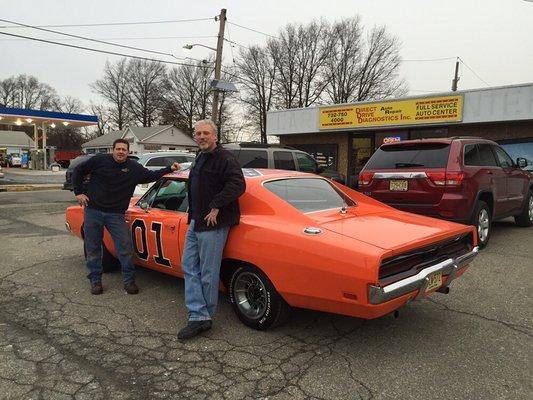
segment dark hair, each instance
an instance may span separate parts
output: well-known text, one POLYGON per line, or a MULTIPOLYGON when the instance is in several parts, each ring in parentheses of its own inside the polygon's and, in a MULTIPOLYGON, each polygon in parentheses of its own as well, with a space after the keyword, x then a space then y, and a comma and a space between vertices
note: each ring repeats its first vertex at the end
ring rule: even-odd
POLYGON ((120 139, 116 139, 113 143, 113 149, 114 149, 117 143, 123 143, 127 145, 128 151, 129 149, 129 143, 126 139, 118 138, 120 139))

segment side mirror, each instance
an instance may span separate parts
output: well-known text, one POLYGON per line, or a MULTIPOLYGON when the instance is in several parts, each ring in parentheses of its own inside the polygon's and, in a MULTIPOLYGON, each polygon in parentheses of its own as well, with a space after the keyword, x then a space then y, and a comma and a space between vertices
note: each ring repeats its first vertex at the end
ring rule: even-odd
POLYGON ((516 164, 521 168, 525 168, 527 165, 527 159, 519 157, 516 160, 516 164))
POLYGON ((147 214, 149 211, 149 203, 145 201, 143 201, 139 203, 139 207, 145 211, 147 214))

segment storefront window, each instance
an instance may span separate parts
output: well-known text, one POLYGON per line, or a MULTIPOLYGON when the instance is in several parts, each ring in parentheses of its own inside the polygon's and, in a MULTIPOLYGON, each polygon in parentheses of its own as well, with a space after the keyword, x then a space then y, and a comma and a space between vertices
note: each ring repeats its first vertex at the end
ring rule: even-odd
POLYGON ((319 166, 329 169, 337 171, 338 169, 337 145, 333 144, 314 145, 302 144, 303 145, 295 144, 291 144, 291 146, 297 149, 308 153, 312 155, 317 162, 319 166))

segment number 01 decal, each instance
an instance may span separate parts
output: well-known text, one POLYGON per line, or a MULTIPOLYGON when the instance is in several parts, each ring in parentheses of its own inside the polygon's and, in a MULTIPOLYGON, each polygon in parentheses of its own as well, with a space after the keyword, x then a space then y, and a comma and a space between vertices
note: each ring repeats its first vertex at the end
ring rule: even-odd
MULTIPOLYGON (((147 244, 147 234, 145 222, 141 219, 137 219, 133 222, 131 230, 133 247, 135 252, 140 259, 147 261, 149 257, 149 252, 147 244), (136 233, 137 230, 140 230, 142 243, 142 248, 140 251, 136 233)), ((157 254, 153 256, 156 263, 166 267, 171 267, 170 260, 164 257, 164 253, 161 236, 162 228, 162 224, 159 222, 152 222, 150 231, 155 232, 156 246, 157 254)))

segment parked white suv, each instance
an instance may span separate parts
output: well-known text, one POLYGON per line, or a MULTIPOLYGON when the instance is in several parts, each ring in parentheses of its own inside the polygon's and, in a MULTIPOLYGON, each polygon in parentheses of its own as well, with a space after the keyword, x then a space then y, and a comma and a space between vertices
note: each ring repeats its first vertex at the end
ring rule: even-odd
MULTIPOLYGON (((145 167, 151 170, 157 170, 171 165, 175 162, 179 162, 183 170, 184 169, 188 168, 195 159, 195 154, 187 151, 172 151, 160 151, 141 155, 137 161, 138 162, 145 167)), ((134 196, 141 196, 145 194, 152 185, 154 183, 138 184, 134 192, 134 196)))

